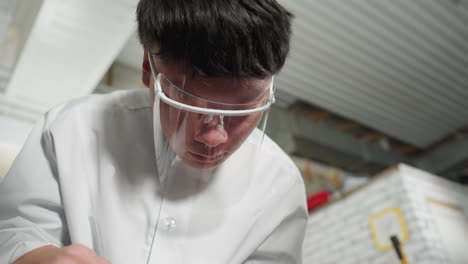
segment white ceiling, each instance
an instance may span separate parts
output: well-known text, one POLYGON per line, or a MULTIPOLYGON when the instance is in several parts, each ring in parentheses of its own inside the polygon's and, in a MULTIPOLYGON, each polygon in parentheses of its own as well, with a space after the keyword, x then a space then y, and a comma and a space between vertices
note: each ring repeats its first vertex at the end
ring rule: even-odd
POLYGON ((4 41, 11 18, 11 14, 14 8, 14 4, 13 0, 2 0, 2 2, 0 2, 0 45, 4 41))
POLYGON ((294 36, 291 55, 277 82, 279 88, 309 102, 374 128, 394 137, 423 148, 428 146, 468 123, 468 1, 430 0, 410 0, 375 1, 367 0, 335 1, 317 1, 295 0, 293 1, 281 1, 297 15, 294 25, 294 36))
MULTIPOLYGON (((364 124, 406 142, 424 148, 434 143, 468 123, 468 10, 468 0, 395 0, 389 1, 355 0, 343 1, 279 0, 296 14, 291 55, 282 73, 275 80, 285 104, 298 98, 364 124)), ((142 51, 134 32, 134 10, 137 0, 67 0, 46 0, 38 21, 33 30, 8 89, 9 95, 21 100, 28 97, 31 101, 45 104, 83 95, 91 92, 119 53, 117 61, 140 70, 142 51), (130 42, 124 45, 131 34, 130 42)))
MULTIPOLYGON (((137 1, 133 0, 45 0, 39 13, 6 90, 6 101, 13 102, 19 102, 24 107, 35 108, 39 110, 44 110, 69 99, 89 94, 93 91, 128 39, 135 30, 135 21, 134 14, 137 1)), ((6 104, 0 104, 0 111, 6 104)))
POLYGON ((10 70, 7 66, 8 66, 6 62, 9 59, 5 58, 10 54, 7 54, 7 40, 9 36, 8 31, 12 18, 11 12, 12 13, 14 9, 14 4, 13 0, 3 0, 0 4, 0 93, 4 91, 9 74, 10 70))

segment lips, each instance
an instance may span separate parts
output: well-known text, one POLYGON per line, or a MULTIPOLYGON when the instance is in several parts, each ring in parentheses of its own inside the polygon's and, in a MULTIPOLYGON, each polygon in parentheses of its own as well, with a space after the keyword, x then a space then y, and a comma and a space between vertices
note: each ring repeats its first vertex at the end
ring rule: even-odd
POLYGON ((198 154, 188 151, 189 155, 194 159, 201 162, 215 162, 222 159, 223 158, 227 155, 227 152, 221 154, 215 155, 209 155, 198 154))

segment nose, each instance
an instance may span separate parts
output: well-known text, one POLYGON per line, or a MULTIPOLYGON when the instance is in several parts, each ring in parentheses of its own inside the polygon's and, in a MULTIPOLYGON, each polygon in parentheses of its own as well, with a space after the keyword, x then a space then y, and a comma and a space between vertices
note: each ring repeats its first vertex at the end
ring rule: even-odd
POLYGON ((203 118, 203 125, 202 123, 199 130, 195 136, 195 140, 199 142, 204 144, 209 147, 215 147, 226 142, 228 137, 227 133, 224 128, 223 117, 217 116, 207 116, 203 118))

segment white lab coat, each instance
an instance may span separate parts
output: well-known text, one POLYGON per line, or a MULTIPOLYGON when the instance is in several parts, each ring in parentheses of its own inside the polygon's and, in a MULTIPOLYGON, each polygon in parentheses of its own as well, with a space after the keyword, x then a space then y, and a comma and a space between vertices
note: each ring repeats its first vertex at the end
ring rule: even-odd
POLYGON ((262 151, 255 163, 260 170, 253 175, 242 175, 242 168, 246 166, 244 156, 250 152, 248 140, 262 133, 256 130, 241 148, 222 164, 217 174, 212 179, 199 179, 190 175, 190 168, 183 168, 167 195, 163 196, 155 160, 152 126, 152 112, 147 89, 102 95, 94 95, 57 107, 50 111, 37 123, 26 143, 0 187, 0 263, 11 263, 24 254, 38 247, 52 244, 60 247, 78 242, 94 250, 101 256, 116 264, 203 263, 301 263, 301 250, 307 218, 304 187, 299 171, 285 153, 266 136, 263 142, 262 151))

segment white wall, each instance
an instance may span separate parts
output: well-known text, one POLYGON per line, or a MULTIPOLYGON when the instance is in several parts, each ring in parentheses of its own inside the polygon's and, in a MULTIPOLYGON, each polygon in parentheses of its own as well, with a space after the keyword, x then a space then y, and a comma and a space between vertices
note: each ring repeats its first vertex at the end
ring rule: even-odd
POLYGON ((6 173, 10 167, 13 161, 23 145, 26 140, 28 135, 32 129, 33 123, 17 120, 0 114, 0 181, 6 173))
POLYGON ((375 245, 369 225, 371 216, 388 208, 395 207, 401 209, 408 231, 409 239, 402 245, 410 264, 463 264, 468 263, 468 255, 465 248, 468 248, 468 187, 460 185, 411 167, 404 165, 399 165, 396 169, 379 178, 362 189, 330 205, 311 214, 309 219, 308 226, 303 248, 304 263, 318 263, 322 264, 333 263, 359 264, 364 263, 380 264, 387 263, 399 263, 393 248, 381 252, 375 245), (429 199, 435 200, 439 203, 433 206, 429 199))
POLYGON ((421 230, 422 240, 424 240, 430 249, 427 253, 427 259, 440 260, 434 263, 464 264, 468 263, 468 223, 468 189, 467 187, 432 175, 423 171, 406 166, 400 170, 406 192, 411 202, 406 209, 409 218, 418 223, 421 230))
POLYGON ((315 263, 325 264, 340 263, 353 264, 370 263, 374 264, 379 263, 398 263, 395 253, 391 251, 380 252, 374 245, 373 239, 368 225, 370 216, 381 211, 386 208, 397 206, 401 203, 401 199, 402 187, 398 188, 392 188, 395 186, 403 186, 399 183, 400 179, 396 177, 387 177, 367 187, 365 191, 360 191, 348 197, 325 208, 311 214, 308 223, 306 236, 303 248, 304 264, 315 263), (389 190, 387 186, 393 186, 389 190))
POLYGON ((131 89, 144 87, 141 80, 141 70, 126 65, 121 63, 115 62, 109 72, 105 75, 96 88, 94 92, 99 93, 105 93, 114 91, 119 90, 131 89), (111 83, 108 83, 109 73, 111 76, 111 83))
POLYGON ((66 1, 58 0, 48 0, 43 3, 33 27, 19 58, 6 89, 6 96, 15 99, 20 99, 38 110, 43 111, 65 101, 91 93, 125 44, 135 30, 135 9, 138 2, 131 0, 122 0, 118 1, 106 0, 70 0, 66 1))

